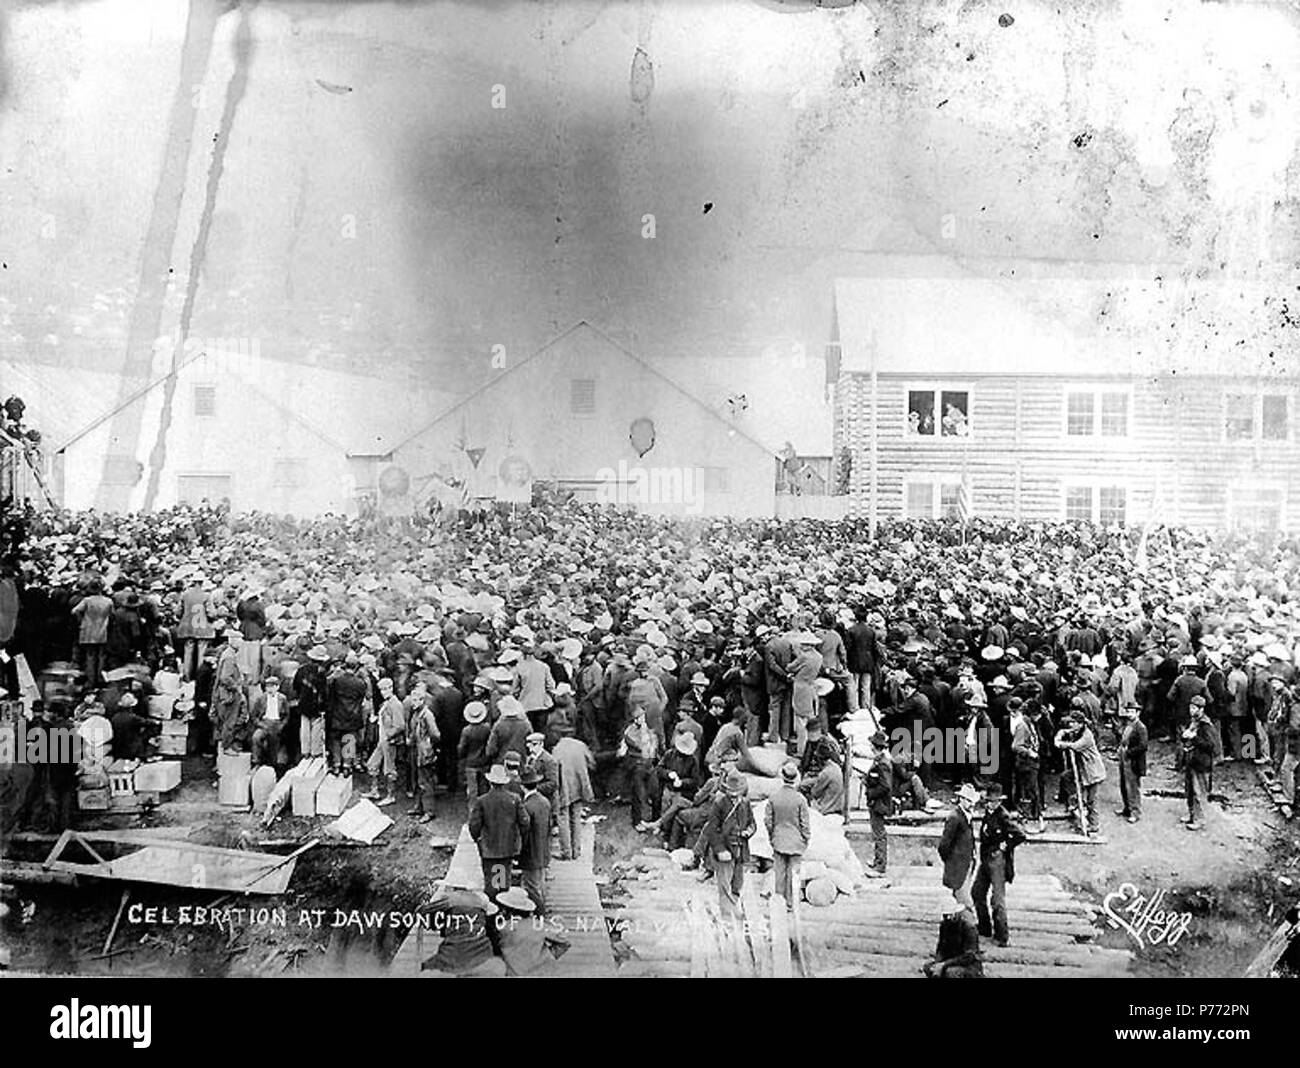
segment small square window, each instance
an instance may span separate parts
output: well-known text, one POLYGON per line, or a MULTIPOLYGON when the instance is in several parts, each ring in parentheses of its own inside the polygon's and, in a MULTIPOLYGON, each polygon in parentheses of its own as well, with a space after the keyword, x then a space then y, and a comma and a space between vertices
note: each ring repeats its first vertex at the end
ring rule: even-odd
POLYGON ((194 389, 194 415, 200 417, 210 417, 215 415, 216 386, 212 385, 197 385, 194 389))
POLYGON ((1226 400, 1225 437, 1229 440, 1251 440, 1254 436, 1254 397, 1247 395, 1227 395, 1226 400))
POLYGON ((1109 392, 1101 394, 1100 434, 1105 437, 1123 437, 1128 435, 1128 394, 1121 392, 1109 392))
POLYGON ((1094 417, 1094 395, 1090 392, 1072 392, 1067 395, 1067 436, 1089 436, 1093 433, 1094 417))
POLYGON ((1065 518, 1070 521, 1087 522, 1092 520, 1092 510, 1093 492, 1091 487, 1068 487, 1066 491, 1065 506, 1065 518))
POLYGON ((571 414, 593 414, 595 410, 595 380, 589 378, 571 379, 571 414))
POLYGON ((703 492, 710 494, 729 494, 729 469, 725 467, 714 467, 703 467, 703 492))
POLYGON ((1263 440, 1284 441, 1289 438, 1289 397, 1284 394, 1265 394, 1262 398, 1262 408, 1261 431, 1263 440))

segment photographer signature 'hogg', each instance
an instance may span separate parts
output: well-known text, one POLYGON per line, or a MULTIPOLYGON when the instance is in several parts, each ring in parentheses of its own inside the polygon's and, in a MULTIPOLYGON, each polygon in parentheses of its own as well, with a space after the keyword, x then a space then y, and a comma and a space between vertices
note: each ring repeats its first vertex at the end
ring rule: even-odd
POLYGON ((1124 882, 1119 889, 1106 895, 1102 908, 1112 929, 1124 929, 1140 947, 1161 945, 1174 946, 1188 930, 1193 914, 1186 912, 1180 913, 1159 908, 1166 895, 1165 889, 1159 889, 1148 898, 1133 884, 1124 882))

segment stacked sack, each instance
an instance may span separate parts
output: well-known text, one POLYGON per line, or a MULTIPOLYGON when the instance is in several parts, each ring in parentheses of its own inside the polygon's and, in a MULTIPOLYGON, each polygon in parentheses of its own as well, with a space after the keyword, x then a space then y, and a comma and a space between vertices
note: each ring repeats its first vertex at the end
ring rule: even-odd
MULTIPOLYGON (((822 906, 832 904, 841 893, 852 898, 865 880, 865 869, 850 845, 844 831, 843 817, 836 815, 825 815, 810 809, 811 832, 808 847, 799 866, 799 878, 805 899, 811 904, 822 906)), ((765 800, 753 806, 757 829, 750 841, 750 850, 753 857, 771 861, 773 854, 765 823, 766 804, 765 800)))

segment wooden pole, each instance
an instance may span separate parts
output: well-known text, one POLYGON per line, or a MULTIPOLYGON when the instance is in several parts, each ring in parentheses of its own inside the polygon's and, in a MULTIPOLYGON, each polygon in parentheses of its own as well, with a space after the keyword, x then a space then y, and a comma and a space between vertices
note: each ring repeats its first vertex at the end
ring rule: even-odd
POLYGON ((870 341, 871 358, 870 384, 871 396, 871 427, 869 456, 870 486, 869 511, 869 539, 874 542, 877 535, 879 514, 878 501, 878 441, 879 409, 878 386, 878 358, 876 338, 874 332, 870 341))
POLYGON ((107 956, 109 953, 130 896, 130 887, 128 886, 122 893, 118 909, 112 924, 105 940, 101 956, 107 956))

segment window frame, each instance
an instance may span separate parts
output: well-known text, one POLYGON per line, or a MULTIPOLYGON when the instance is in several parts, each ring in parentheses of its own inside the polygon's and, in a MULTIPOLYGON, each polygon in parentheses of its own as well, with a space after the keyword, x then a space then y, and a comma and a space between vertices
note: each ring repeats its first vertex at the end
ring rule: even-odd
POLYGON ((193 417, 198 418, 209 419, 218 417, 217 408, 217 398, 218 388, 216 383, 202 382, 193 383, 192 403, 193 417), (211 395, 211 409, 207 411, 200 411, 199 400, 199 395, 202 390, 211 395))
POLYGON ((1278 522, 1273 531, 1286 530, 1287 520, 1288 494, 1286 484, 1282 482, 1271 482, 1266 484, 1236 485, 1231 484, 1227 486, 1224 498, 1225 520, 1225 528, 1229 530, 1260 531, 1261 527, 1243 524, 1238 521, 1239 510, 1245 506, 1257 511, 1262 507, 1259 500, 1260 494, 1277 494, 1278 522), (1247 490, 1255 500, 1249 501, 1242 500, 1247 490))
MULTIPOLYGON (((943 489, 950 486, 959 491, 963 480, 959 472, 910 472, 904 475, 901 483, 902 491, 900 514, 903 519, 910 520, 934 521, 957 517, 947 517, 943 511, 943 489), (909 513, 909 487, 913 485, 928 485, 930 489, 930 515, 923 517, 914 516, 909 513)), ((972 478, 967 487, 968 518, 979 514, 974 506, 975 483, 972 478)))
POLYGON ((569 415, 578 418, 591 418, 597 414, 597 398, 598 380, 593 376, 574 377, 569 377, 569 415), (575 403, 577 398, 576 389, 579 383, 591 383, 591 405, 589 410, 579 410, 575 403))
POLYGON ((1255 387, 1251 388, 1230 388, 1223 392, 1220 404, 1219 439, 1221 443, 1230 447, 1260 447, 1272 445, 1286 445, 1295 443, 1296 398, 1294 390, 1284 388, 1255 387), (1252 434, 1242 437, 1229 437, 1227 431, 1230 397, 1247 397, 1251 399, 1252 434), (1287 409, 1286 432, 1285 437, 1273 438, 1264 437, 1264 397, 1280 397, 1285 399, 1287 409))
POLYGON ((1134 437, 1135 391, 1133 384, 1068 383, 1063 387, 1061 405, 1061 437, 1068 443, 1131 443, 1134 437), (1121 435, 1106 435, 1102 434, 1104 395, 1116 394, 1125 396, 1126 409, 1125 432, 1121 435), (1086 434, 1070 434, 1070 397, 1078 394, 1086 394, 1092 397, 1092 429, 1086 434))
POLYGON ((903 382, 901 433, 904 440, 910 442, 939 443, 956 443, 975 440, 978 434, 973 412, 976 392, 972 382, 940 382, 920 380, 913 382, 903 382), (938 415, 935 435, 909 434, 908 419, 910 411, 910 397, 911 393, 931 393, 934 403, 934 410, 938 415), (964 393, 966 397, 966 420, 968 432, 965 436, 943 435, 941 407, 943 393, 964 393))
POLYGON ((1091 495, 1088 522, 1099 527, 1102 507, 1101 498, 1103 490, 1114 489, 1122 490, 1124 494, 1124 512, 1122 526, 1125 530, 1132 525, 1133 486, 1129 480, 1124 478, 1105 476, 1091 479, 1083 478, 1066 479, 1062 481, 1060 493, 1060 517, 1063 522, 1084 522, 1069 515, 1068 498, 1071 490, 1089 489, 1091 495))

